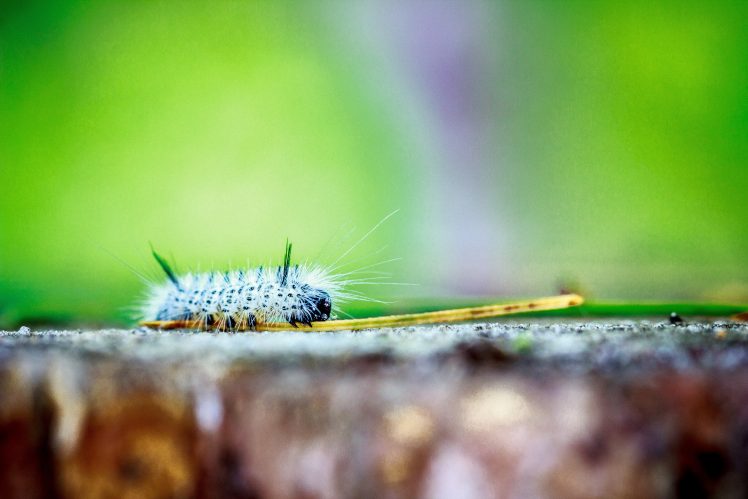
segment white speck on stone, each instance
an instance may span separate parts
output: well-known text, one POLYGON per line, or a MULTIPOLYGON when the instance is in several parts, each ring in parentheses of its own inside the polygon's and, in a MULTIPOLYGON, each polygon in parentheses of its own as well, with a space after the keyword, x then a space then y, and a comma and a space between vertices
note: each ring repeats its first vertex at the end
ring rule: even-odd
POLYGON ((338 466, 338 456, 335 448, 321 441, 317 441, 297 450, 298 454, 297 468, 294 474, 299 487, 306 497, 325 497, 336 488, 336 466, 338 466))
POLYGON ((18 333, 23 334, 28 334, 32 331, 31 330, 29 327, 25 326, 21 326, 18 331, 18 333))
POLYGON ((496 477, 491 481, 482 464, 458 446, 451 443, 440 447, 429 466, 423 497, 430 499, 450 499, 454 498, 471 499, 479 499, 495 496, 496 491, 492 485, 492 481, 496 483, 496 477))
POLYGON ((215 432, 219 427, 223 421, 224 409, 220 394, 215 387, 201 389, 197 394, 195 408, 197 422, 202 430, 208 432, 215 432))
POLYGON ((482 389, 463 400, 461 413, 463 426, 471 431, 478 432, 492 432, 498 427, 514 425, 529 420, 533 415, 533 411, 526 398, 523 394, 508 386, 499 385, 482 389))
POLYGON ((86 414, 86 404, 83 393, 81 393, 80 370, 76 363, 58 357, 51 364, 47 373, 47 380, 51 397, 55 404, 57 412, 57 418, 53 430, 54 443, 63 456, 72 452, 77 446, 84 418, 86 414))

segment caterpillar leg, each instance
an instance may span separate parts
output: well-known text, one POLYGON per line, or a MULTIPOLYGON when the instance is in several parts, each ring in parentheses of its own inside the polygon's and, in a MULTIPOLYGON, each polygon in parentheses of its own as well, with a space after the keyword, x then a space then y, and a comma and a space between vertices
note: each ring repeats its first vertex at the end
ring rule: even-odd
POLYGON ((298 328, 299 323, 306 326, 311 327, 312 327, 312 325, 311 321, 306 320, 308 321, 299 320, 293 317, 289 319, 288 323, 295 328, 298 328))
POLYGON ((232 331, 236 332, 249 330, 253 332, 256 328, 256 317, 252 314, 242 314, 232 315, 223 313, 211 316, 212 322, 206 324, 206 329, 211 329, 219 331, 232 331))
POLYGON ((221 331, 230 331, 234 330, 236 325, 234 319, 230 315, 221 313, 223 314, 217 314, 217 318, 213 325, 216 330, 221 331))
POLYGON ((200 329, 205 330, 228 331, 232 330, 234 323, 232 318, 224 314, 216 313, 218 314, 208 314, 203 317, 197 319, 200 329))
POLYGON ((232 318, 235 330, 236 331, 243 331, 248 330, 252 331, 256 330, 256 319, 255 315, 251 314, 241 314, 232 318))

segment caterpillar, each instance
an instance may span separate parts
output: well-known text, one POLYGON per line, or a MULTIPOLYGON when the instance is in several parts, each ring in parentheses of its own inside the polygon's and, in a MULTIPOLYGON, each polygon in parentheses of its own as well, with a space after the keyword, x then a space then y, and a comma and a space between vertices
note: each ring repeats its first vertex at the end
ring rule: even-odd
POLYGON ((222 330, 254 329, 258 323, 285 323, 295 327, 299 324, 311 326, 313 322, 326 321, 333 317, 334 303, 347 294, 343 292, 343 282, 328 270, 318 265, 291 265, 292 245, 287 240, 282 264, 275 267, 261 267, 223 272, 189 273, 178 276, 166 260, 152 248, 152 255, 166 275, 166 282, 151 285, 142 308, 143 321, 181 321, 199 325, 204 329, 211 328, 222 330))

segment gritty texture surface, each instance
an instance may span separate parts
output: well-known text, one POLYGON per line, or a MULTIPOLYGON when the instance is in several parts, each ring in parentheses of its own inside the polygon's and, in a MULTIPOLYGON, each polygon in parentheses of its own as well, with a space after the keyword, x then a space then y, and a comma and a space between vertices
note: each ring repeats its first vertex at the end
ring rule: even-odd
POLYGON ((209 333, 138 330, 0 332, 0 469, 0 497, 607 497, 745 497, 748 493, 748 325, 724 321, 586 321, 518 321, 328 333, 209 333))
POLYGON ((682 368, 692 367, 725 369, 748 364, 748 324, 723 321, 699 321, 674 325, 666 321, 639 320, 582 322, 541 320, 529 323, 514 321, 510 322, 389 328, 351 332, 319 332, 315 333, 283 332, 258 333, 254 332, 228 333, 184 331, 122 330, 72 331, 30 331, 0 332, 0 359, 20 352, 64 353, 72 357, 94 356, 164 363, 196 362, 200 365, 266 362, 283 364, 315 359, 334 363, 364 356, 379 355, 398 361, 422 361, 435 360, 473 346, 502 352, 514 362, 526 365, 565 367, 577 370, 627 370, 652 366, 682 368))

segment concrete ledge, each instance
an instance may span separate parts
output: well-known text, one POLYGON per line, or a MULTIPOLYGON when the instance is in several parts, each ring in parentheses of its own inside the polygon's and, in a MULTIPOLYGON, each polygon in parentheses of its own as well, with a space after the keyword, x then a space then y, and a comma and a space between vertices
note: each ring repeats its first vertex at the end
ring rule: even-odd
POLYGON ((651 497, 694 496, 736 497, 748 495, 748 326, 727 322, 697 322, 680 325, 652 321, 590 322, 509 322, 329 333, 206 333, 133 330, 0 332, 0 497, 651 497))

